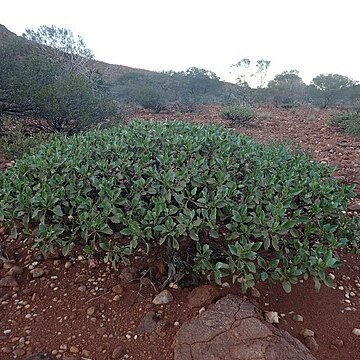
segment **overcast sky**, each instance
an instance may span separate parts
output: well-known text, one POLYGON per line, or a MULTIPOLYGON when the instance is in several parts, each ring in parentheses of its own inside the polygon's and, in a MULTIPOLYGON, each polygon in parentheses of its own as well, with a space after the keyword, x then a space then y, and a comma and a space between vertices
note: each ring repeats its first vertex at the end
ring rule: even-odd
POLYGON ((70 0, 1 0, 0 22, 10 30, 20 35, 26 27, 36 28, 43 24, 69 28, 75 33, 83 36, 89 48, 93 50, 96 59, 112 63, 153 70, 184 70, 191 66, 199 67, 215 71, 222 79, 231 80, 233 75, 229 75, 230 65, 243 58, 272 60, 270 76, 285 70, 298 69, 306 82, 319 73, 339 73, 360 80, 360 59, 359 36, 360 0, 354 0, 186 0, 104 0, 100 1, 70 0))

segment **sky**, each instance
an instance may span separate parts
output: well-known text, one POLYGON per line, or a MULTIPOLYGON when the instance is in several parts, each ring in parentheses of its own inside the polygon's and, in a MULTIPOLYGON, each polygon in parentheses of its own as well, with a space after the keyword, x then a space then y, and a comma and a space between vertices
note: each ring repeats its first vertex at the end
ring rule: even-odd
POLYGON ((224 80, 234 81, 237 75, 231 65, 244 58, 248 58, 254 63, 259 59, 270 60, 269 79, 285 70, 298 69, 305 82, 309 82, 315 76, 321 73, 339 73, 360 81, 359 15, 360 11, 360 0, 352 0, 214 0, 104 0, 100 1, 66 0, 0 0, 0 23, 16 34, 21 35, 25 28, 36 28, 42 25, 54 25, 70 29, 84 38, 87 45, 94 53, 97 60, 151 70, 185 70, 192 66, 212 70, 224 80))

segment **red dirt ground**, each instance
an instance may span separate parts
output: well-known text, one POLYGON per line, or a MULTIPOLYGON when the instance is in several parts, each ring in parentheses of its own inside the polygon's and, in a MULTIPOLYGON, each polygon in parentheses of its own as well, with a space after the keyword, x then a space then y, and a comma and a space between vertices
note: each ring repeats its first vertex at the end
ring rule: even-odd
MULTIPOLYGON (((140 285, 139 279, 125 284, 120 278, 120 271, 115 271, 102 264, 92 267, 88 260, 80 258, 80 253, 74 253, 70 259, 44 259, 22 241, 11 241, 4 229, 0 229, 4 249, 12 262, 23 267, 23 273, 17 276, 18 286, 8 288, 0 287, 0 359, 25 359, 31 354, 42 352, 52 353, 54 359, 91 359, 95 360, 116 359, 173 359, 172 342, 179 325, 197 313, 198 309, 190 309, 187 305, 187 299, 190 289, 170 289, 175 300, 167 305, 154 305, 151 300, 159 291, 148 281, 140 285), (137 334, 136 327, 150 309, 155 311, 162 320, 150 334, 137 334), (35 280, 30 272, 32 267, 44 269, 44 274, 35 280), (122 292, 117 296, 112 287, 120 283, 122 292), (119 354, 112 354, 116 348, 119 354)), ((313 282, 309 281, 295 285, 291 294, 286 294, 279 285, 272 287, 266 284, 258 286, 261 296, 258 300, 261 309, 275 311, 283 314, 279 326, 300 339, 299 331, 304 327, 313 330, 320 349, 313 354, 320 360, 360 360, 360 338, 352 334, 353 328, 360 328, 360 255, 343 254, 344 266, 334 272, 337 289, 322 287, 318 294, 314 289, 313 282), (331 342, 340 338, 344 343, 343 347, 335 347, 331 342), (292 315, 302 315, 303 322, 295 322, 292 315)), ((294 112, 288 110, 270 109, 258 109, 261 119, 252 128, 235 129, 260 141, 278 140, 290 140, 293 145, 299 145, 310 152, 315 159, 338 165, 336 175, 348 182, 356 183, 360 189, 360 139, 343 135, 326 125, 330 110, 298 109, 294 112)), ((177 119, 193 121, 224 123, 218 116, 217 107, 212 107, 200 114, 177 115, 177 119)), ((173 119, 174 115, 138 113, 139 118, 173 119)), ((159 279, 167 271, 160 260, 152 268, 159 279)), ((145 260, 139 254, 133 266, 138 269, 146 268, 145 260)), ((225 294, 230 293, 240 294, 239 287, 233 285, 220 290, 225 294)), ((0 278, 4 278, 11 264, 0 262, 0 278)), ((353 205, 354 210, 360 202, 358 197, 353 205)))

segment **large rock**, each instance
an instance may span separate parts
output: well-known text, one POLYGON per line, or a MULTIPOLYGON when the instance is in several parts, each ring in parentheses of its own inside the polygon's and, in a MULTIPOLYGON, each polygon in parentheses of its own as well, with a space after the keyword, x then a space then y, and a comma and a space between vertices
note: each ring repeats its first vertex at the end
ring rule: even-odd
POLYGON ((174 340, 174 360, 279 360, 316 360, 303 344, 288 333, 280 330, 263 320, 253 304, 249 300, 233 295, 228 295, 218 301, 210 308, 182 325, 174 340))
POLYGON ((18 285, 17 281, 16 281, 15 277, 11 276, 6 276, 1 279, 0 280, 0 287, 17 287, 18 285))
POLYGON ((188 297, 188 307, 193 308, 207 306, 213 302, 214 300, 218 300, 221 296, 220 290, 214 286, 208 285, 204 285, 198 287, 191 291, 188 297))

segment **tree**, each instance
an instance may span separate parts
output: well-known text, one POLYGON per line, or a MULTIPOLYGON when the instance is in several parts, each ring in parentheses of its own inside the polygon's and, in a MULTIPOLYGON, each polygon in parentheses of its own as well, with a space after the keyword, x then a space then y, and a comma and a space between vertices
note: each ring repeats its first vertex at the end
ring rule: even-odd
POLYGON ((129 101, 157 111, 163 110, 166 106, 172 106, 185 111, 192 111, 196 109, 197 105, 211 102, 218 101, 222 95, 222 84, 218 76, 212 71, 194 67, 185 71, 147 72, 134 72, 121 75, 114 84, 114 89, 113 94, 118 100, 125 101, 129 101))
POLYGON ((32 50, 27 43, 16 38, 11 37, 3 40, 0 44, 0 61, 1 65, 0 70, 0 115, 5 114, 17 116, 32 115, 34 108, 31 99, 28 95, 28 91, 32 86, 28 86, 29 82, 33 82, 38 72, 34 71, 34 58, 28 62, 24 60, 28 57, 32 50))
POLYGON ((100 74, 93 65, 94 56, 92 51, 87 47, 83 38, 79 35, 75 36, 71 30, 53 25, 42 25, 37 29, 33 29, 27 28, 22 36, 26 39, 35 43, 38 49, 47 56, 48 60, 54 63, 59 63, 63 66, 67 66, 70 70, 82 75, 89 79, 92 85, 96 88, 104 84, 100 74))
POLYGON ((115 114, 115 108, 105 95, 93 91, 92 85, 88 79, 67 66, 67 62, 54 61, 31 43, 20 38, 12 38, 0 43, 0 59, 1 63, 0 74, 0 113, 9 114, 22 117, 27 116, 33 119, 31 124, 41 130, 71 134, 75 132, 89 128, 92 124, 115 114))
POLYGON ((291 70, 289 71, 285 71, 275 76, 274 79, 269 82, 267 88, 268 92, 273 99, 276 106, 291 106, 299 102, 303 102, 306 86, 304 83, 297 70, 291 70))
POLYGON ((266 85, 266 79, 270 65, 271 65, 271 61, 262 59, 256 61, 256 62, 253 66, 250 59, 245 58, 234 64, 230 66, 233 68, 236 68, 238 72, 238 76, 236 80, 238 85, 251 87, 262 88, 266 85))
POLYGON ((262 60, 257 60, 256 65, 257 70, 256 73, 258 77, 259 81, 258 88, 262 88, 265 86, 267 74, 268 74, 268 70, 270 66, 271 62, 269 60, 265 60, 261 59, 262 60))
POLYGON ((345 76, 337 74, 320 74, 312 79, 312 86, 314 86, 316 90, 318 90, 322 96, 323 102, 322 106, 325 108, 331 105, 334 105, 336 98, 340 95, 343 90, 356 85, 357 82, 345 76))
POLYGON ((204 102, 206 96, 217 91, 220 86, 220 78, 213 72, 209 70, 204 69, 195 67, 191 67, 186 70, 185 75, 188 84, 188 88, 192 97, 194 98, 197 103, 204 102))
POLYGON ((264 87, 269 67, 271 63, 270 61, 261 59, 256 61, 254 67, 250 59, 245 58, 234 64, 230 66, 233 68, 237 68, 238 76, 236 80, 238 87, 239 85, 238 93, 243 102, 249 105, 253 105, 257 98, 258 93, 255 88, 259 89, 264 87))

